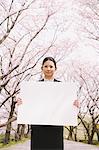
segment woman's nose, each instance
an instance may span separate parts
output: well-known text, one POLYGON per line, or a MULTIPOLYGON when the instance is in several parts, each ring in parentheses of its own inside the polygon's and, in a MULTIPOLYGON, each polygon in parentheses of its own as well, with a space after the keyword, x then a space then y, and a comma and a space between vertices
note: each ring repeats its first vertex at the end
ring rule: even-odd
POLYGON ((48 67, 47 70, 50 70, 50 67, 48 67))

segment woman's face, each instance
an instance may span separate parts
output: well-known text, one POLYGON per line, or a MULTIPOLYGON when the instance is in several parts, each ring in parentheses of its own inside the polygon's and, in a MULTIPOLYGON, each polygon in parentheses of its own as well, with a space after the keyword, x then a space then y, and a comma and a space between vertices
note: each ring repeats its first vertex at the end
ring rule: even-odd
POLYGON ((54 64, 53 61, 48 60, 48 61, 45 62, 42 67, 42 70, 44 74, 45 78, 51 79, 53 76, 56 69, 54 64))

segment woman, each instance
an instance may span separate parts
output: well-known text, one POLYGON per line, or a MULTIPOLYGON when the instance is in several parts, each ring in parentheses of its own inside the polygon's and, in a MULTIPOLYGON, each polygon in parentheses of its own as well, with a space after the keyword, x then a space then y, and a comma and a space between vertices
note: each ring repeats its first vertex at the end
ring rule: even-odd
MULTIPOLYGON (((32 125, 31 128, 31 150, 62 150, 64 149, 63 138, 63 126, 59 126, 45 125, 32 125)), ((42 67, 41 68, 44 75, 44 78, 39 81, 50 82, 60 82, 60 81, 55 79, 54 76, 54 74, 57 68, 56 63, 54 59, 55 58, 50 57, 46 57, 43 61, 42 63, 42 67)), ((75 104, 78 108, 78 101, 74 101, 74 106, 75 104)), ((21 103, 20 99, 18 102, 19 103, 21 103)))
MULTIPOLYGON (((31 129, 31 150, 63 150, 63 127, 61 126, 56 126, 46 125, 42 125, 38 126, 40 125, 34 126, 32 124, 31 129)), ((56 70, 57 69, 55 60, 51 57, 47 57, 43 60, 42 65, 42 67, 41 68, 44 75, 44 78, 41 80, 39 81, 50 82, 61 82, 59 81, 54 78, 54 74, 56 70)))

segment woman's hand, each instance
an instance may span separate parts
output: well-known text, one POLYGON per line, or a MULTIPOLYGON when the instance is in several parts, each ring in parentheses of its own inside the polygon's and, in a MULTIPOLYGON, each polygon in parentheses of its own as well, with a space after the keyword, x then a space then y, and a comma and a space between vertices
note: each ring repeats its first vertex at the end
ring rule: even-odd
POLYGON ((22 99, 18 97, 16 101, 17 103, 17 105, 21 105, 22 103, 22 99))
POLYGON ((78 109, 80 106, 79 100, 75 100, 73 103, 73 105, 77 107, 78 109))

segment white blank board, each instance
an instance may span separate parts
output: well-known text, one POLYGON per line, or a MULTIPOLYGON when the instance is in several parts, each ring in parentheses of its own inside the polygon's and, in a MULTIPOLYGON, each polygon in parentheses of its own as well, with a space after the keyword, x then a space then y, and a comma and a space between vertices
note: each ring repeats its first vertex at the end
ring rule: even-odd
POLYGON ((22 100, 22 104, 18 106, 18 114, 17 123, 19 124, 23 124, 42 125, 67 125, 76 126, 77 124, 77 109, 73 104, 74 100, 78 99, 77 98, 77 88, 75 84, 74 83, 66 82, 67 83, 59 82, 42 82, 26 81, 21 84, 20 97, 22 100))

